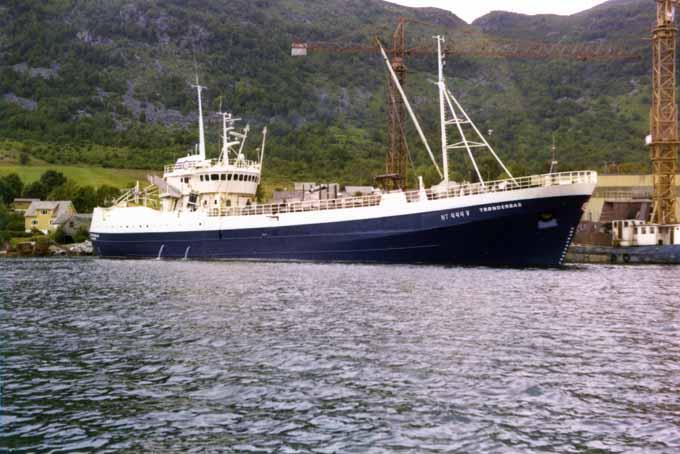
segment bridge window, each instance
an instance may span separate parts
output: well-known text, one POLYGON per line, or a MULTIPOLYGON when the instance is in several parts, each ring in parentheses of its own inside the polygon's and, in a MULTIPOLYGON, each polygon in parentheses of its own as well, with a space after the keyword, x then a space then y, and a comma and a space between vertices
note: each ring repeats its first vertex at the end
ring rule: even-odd
POLYGON ((221 181, 225 181, 226 179, 226 174, 221 174, 220 177, 221 181))
POLYGON ((232 174, 228 174, 227 180, 229 181, 233 181, 232 180, 233 175, 232 174))
POLYGON ((212 174, 211 177, 211 181, 219 181, 219 175, 217 174, 212 174))

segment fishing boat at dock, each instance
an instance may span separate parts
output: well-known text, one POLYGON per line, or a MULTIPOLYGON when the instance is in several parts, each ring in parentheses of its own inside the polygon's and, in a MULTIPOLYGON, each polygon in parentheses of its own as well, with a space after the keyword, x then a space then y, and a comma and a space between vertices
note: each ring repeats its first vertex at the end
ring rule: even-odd
POLYGON ((439 93, 442 135, 442 164, 440 168, 384 52, 383 56, 425 147, 442 179, 440 184, 425 189, 422 177, 416 190, 376 191, 365 196, 258 205, 255 195, 260 182, 266 142, 266 127, 256 160, 246 160, 245 143, 250 129, 236 130, 237 119, 226 113, 222 114, 222 148, 218 159, 206 159, 200 84, 196 83, 199 106, 199 142, 198 151, 165 168, 163 177, 152 179, 153 185, 143 189, 138 186, 123 196, 112 208, 95 208, 90 233, 95 253, 101 257, 266 260, 402 263, 425 263, 521 267, 562 265, 587 201, 595 188, 598 176, 593 170, 515 177, 511 174, 447 87, 443 72, 442 39, 438 37, 439 93), (448 154, 457 149, 467 153, 479 178, 475 183, 459 183, 448 180, 448 154), (496 181, 484 181, 476 163, 475 154, 481 150, 490 152, 509 177, 496 181), (455 127, 462 140, 449 144, 446 130, 455 127))

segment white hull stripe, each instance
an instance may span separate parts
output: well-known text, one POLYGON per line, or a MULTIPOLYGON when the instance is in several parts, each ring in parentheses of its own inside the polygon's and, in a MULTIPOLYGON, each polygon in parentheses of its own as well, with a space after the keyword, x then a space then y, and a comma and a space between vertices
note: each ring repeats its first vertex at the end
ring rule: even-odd
POLYGON ((378 206, 277 214, 276 216, 266 215, 232 216, 209 216, 203 211, 163 212, 144 207, 106 208, 95 208, 90 232, 97 233, 142 233, 183 232, 261 228, 306 225, 371 219, 450 210, 463 216, 465 209, 478 206, 493 211, 517 208, 521 201, 544 198, 579 196, 590 196, 594 189, 594 183, 579 183, 492 193, 408 203, 392 203, 378 206))

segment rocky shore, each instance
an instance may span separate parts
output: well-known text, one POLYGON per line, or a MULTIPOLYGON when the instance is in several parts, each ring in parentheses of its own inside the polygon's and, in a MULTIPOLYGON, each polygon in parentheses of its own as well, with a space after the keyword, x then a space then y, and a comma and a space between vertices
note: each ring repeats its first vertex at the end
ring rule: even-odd
POLYGON ((62 245, 47 241, 24 241, 13 246, 8 243, 0 250, 0 257, 37 257, 60 256, 89 256, 93 255, 93 250, 92 243, 88 241, 80 243, 62 245))

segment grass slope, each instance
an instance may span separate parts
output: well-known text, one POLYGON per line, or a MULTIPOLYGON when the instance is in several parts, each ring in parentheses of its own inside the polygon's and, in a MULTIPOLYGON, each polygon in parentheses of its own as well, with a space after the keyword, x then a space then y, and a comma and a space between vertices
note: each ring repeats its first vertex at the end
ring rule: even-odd
POLYGON ((14 173, 18 174, 25 184, 38 180, 43 173, 48 170, 54 170, 62 173, 68 178, 72 180, 80 186, 85 186, 89 185, 95 188, 104 185, 108 185, 120 188, 130 187, 138 180, 141 182, 146 182, 146 174, 154 173, 147 170, 118 169, 95 167, 61 166, 59 165, 32 165, 26 166, 0 164, 0 176, 14 173))

